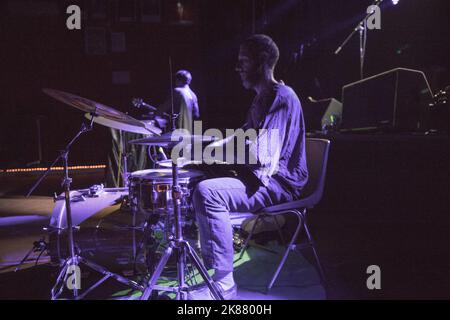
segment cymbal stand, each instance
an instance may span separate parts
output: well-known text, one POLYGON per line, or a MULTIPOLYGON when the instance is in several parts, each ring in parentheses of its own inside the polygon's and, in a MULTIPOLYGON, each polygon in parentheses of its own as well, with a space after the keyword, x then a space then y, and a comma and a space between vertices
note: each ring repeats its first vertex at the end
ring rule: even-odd
POLYGON ((64 166, 64 177, 62 183, 65 195, 67 229, 68 237, 69 256, 62 265, 55 284, 51 290, 51 296, 52 300, 58 299, 62 293, 65 285, 72 291, 73 299, 82 299, 90 292, 99 285, 111 277, 120 282, 141 291, 142 287, 137 283, 119 275, 110 272, 101 266, 82 257, 75 251, 71 210, 70 187, 72 180, 68 175, 68 158, 71 146, 82 134, 92 130, 95 113, 93 113, 89 126, 83 123, 80 130, 61 152, 44 174, 38 180, 30 190, 27 196, 31 194, 50 171, 53 166, 61 159, 64 166), (82 294, 78 293, 81 288, 81 274, 76 274, 79 270, 79 264, 83 264, 100 273, 104 276, 92 286, 86 290, 82 294), (76 281, 68 282, 73 279, 76 281))
POLYGON ((203 265, 198 255, 188 242, 183 238, 181 220, 181 199, 184 196, 178 183, 178 167, 176 161, 172 164, 172 174, 173 182, 172 193, 175 234, 169 238, 170 243, 164 252, 162 256, 146 286, 140 299, 143 300, 149 300, 153 290, 156 290, 176 292, 178 300, 185 300, 186 291, 189 289, 185 282, 185 274, 186 258, 189 257, 191 262, 194 264, 216 300, 223 300, 223 296, 203 265), (177 286, 173 287, 156 286, 157 281, 174 251, 176 252, 177 264, 177 286))
MULTIPOLYGON (((189 257, 191 262, 195 265, 201 276, 211 291, 215 299, 223 301, 223 297, 217 286, 209 275, 206 268, 202 263, 200 258, 191 246, 183 237, 181 219, 181 201, 184 195, 178 183, 178 159, 172 159, 172 178, 173 182, 172 189, 172 194, 175 234, 169 237, 169 245, 164 252, 161 258, 149 280, 140 300, 148 300, 151 296, 153 290, 171 291, 176 293, 177 300, 185 300, 187 288, 185 281, 185 274, 186 258, 189 257), (174 251, 176 252, 177 268, 177 286, 173 287, 156 286, 157 281, 174 251)), ((177 117, 174 111, 173 82, 172 73, 172 61, 169 56, 169 66, 171 91, 171 110, 172 130, 176 131, 176 121, 177 117)))

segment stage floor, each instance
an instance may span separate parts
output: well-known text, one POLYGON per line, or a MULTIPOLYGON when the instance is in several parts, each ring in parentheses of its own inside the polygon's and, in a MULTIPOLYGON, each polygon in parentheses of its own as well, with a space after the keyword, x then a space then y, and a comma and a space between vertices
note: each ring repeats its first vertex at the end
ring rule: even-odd
MULTIPOLYGON (((56 280, 59 268, 51 256, 55 254, 55 244, 49 243, 50 253, 43 253, 36 267, 35 260, 39 253, 33 252, 19 271, 14 273, 15 267, 32 247, 34 242, 44 237, 46 242, 53 242, 42 229, 48 226, 53 206, 53 198, 41 197, 33 197, 28 199, 20 198, 0 199, 0 299, 49 299, 51 288, 56 280)), ((315 268, 298 252, 291 253, 273 289, 266 295, 265 288, 281 257, 281 249, 276 242, 269 242, 269 250, 262 249, 258 246, 249 247, 242 259, 238 260, 238 254, 235 255, 235 279, 238 285, 238 300, 317 300, 326 299, 326 292, 321 283, 315 268)), ((128 275, 133 268, 132 255, 133 245, 131 231, 116 230, 110 225, 122 223, 128 218, 117 212, 103 219, 100 230, 90 227, 98 225, 99 220, 94 218, 81 224, 80 230, 75 233, 75 238, 87 258, 121 275, 128 275)), ((113 280, 109 279, 87 296, 88 299, 137 299, 141 294, 113 280)), ((101 275, 85 267, 82 271, 82 283, 87 284, 93 283, 101 278, 101 275)), ((145 270, 145 259, 140 257, 137 264, 138 274, 145 270)), ((129 275, 130 278, 138 279, 141 277, 129 275)), ((136 240, 141 241, 139 233, 136 240)), ((174 282, 166 279, 169 284, 174 282)), ((162 298, 168 298, 165 294, 162 298)))

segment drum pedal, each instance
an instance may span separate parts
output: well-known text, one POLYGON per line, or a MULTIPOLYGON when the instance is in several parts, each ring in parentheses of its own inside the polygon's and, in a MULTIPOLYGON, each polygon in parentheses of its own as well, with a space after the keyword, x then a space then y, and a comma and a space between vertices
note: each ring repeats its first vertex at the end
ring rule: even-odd
POLYGON ((120 204, 120 210, 126 212, 128 212, 132 210, 131 203, 130 199, 128 195, 125 195, 120 198, 116 200, 115 204, 120 204))

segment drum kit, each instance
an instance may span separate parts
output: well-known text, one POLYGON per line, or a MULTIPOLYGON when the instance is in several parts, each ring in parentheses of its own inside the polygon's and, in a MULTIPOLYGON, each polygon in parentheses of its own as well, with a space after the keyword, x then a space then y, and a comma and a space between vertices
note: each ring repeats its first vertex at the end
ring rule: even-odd
MULTIPOLYGON (((152 169, 133 172, 127 175, 128 181, 124 188, 108 189, 101 187, 75 191, 69 190, 72 180, 68 175, 68 158, 71 147, 82 134, 92 130, 94 123, 123 131, 151 135, 148 137, 131 141, 128 143, 172 149, 179 142, 180 136, 174 136, 173 131, 162 134, 162 130, 150 122, 141 121, 108 106, 65 92, 52 89, 43 89, 44 93, 65 104, 81 110, 89 120, 89 125, 83 123, 80 130, 28 192, 29 197, 57 162, 62 161, 64 166, 64 175, 62 183, 64 191, 56 205, 50 226, 60 234, 66 233, 68 245, 68 256, 60 265, 61 269, 51 293, 53 299, 60 298, 66 286, 72 291, 70 295, 75 299, 82 299, 92 290, 108 279, 112 278, 129 287, 142 292, 141 300, 149 300, 156 291, 174 292, 177 299, 184 300, 192 286, 186 283, 186 270, 195 268, 216 299, 224 299, 208 273, 197 253, 183 235, 183 222, 190 211, 190 194, 195 182, 199 181, 203 176, 202 171, 185 168, 190 162, 182 158, 163 161, 159 169, 152 169), (119 202, 124 198, 128 199, 128 204, 133 214, 133 229, 136 215, 142 214, 154 221, 164 224, 164 235, 167 245, 159 260, 148 273, 146 283, 139 283, 126 277, 113 273, 101 266, 81 256, 75 245, 73 229, 101 208, 119 202), (67 281, 71 278, 74 267, 79 268, 82 264, 102 274, 103 278, 82 293, 78 285, 69 287, 67 281), (176 285, 165 287, 157 284, 169 260, 172 256, 176 261, 176 285), (73 212, 81 212, 75 217, 71 216, 73 212)), ((182 135, 183 140, 187 137, 195 143, 208 143, 214 141, 213 137, 194 135, 182 135)), ((149 228, 141 228, 145 233, 149 228)))

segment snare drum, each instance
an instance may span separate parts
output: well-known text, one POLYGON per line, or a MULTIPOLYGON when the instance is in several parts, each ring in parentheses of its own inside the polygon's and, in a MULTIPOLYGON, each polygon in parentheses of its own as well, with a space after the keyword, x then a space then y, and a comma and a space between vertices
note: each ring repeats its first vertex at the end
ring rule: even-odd
MULTIPOLYGON (((171 169, 162 168, 160 169, 151 169, 133 172, 129 178, 129 195, 131 204, 138 212, 147 213, 167 213, 173 208, 172 197, 172 191, 173 181, 171 169)), ((181 190, 184 195, 181 200, 181 209, 184 210, 188 208, 189 202, 189 196, 193 187, 203 176, 203 172, 196 170, 191 170, 179 169, 178 182, 181 190)))

